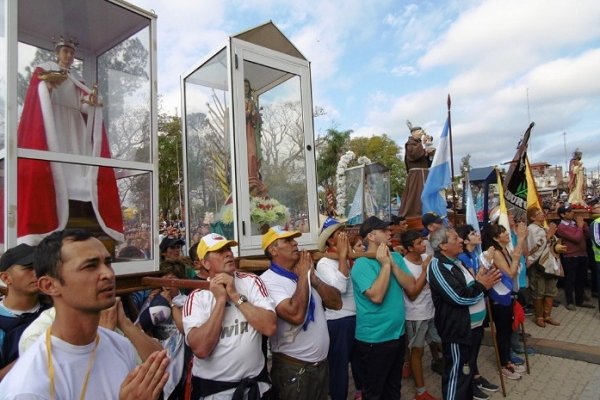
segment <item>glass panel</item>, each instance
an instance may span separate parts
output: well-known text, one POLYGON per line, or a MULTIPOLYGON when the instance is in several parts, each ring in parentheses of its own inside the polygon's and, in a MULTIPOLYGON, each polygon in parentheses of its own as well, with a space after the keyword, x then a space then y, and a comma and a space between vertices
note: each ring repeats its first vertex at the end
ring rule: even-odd
MULTIPOLYGON (((41 48, 20 42, 18 45, 18 111, 19 119, 22 113, 27 91, 31 83, 32 77, 37 68, 48 70, 48 63, 57 61, 56 53, 52 50, 41 48)), ((83 74, 83 64, 82 60, 75 58, 71 67, 72 73, 80 79, 83 74)))
POLYGON ((0 216, 0 252, 4 251, 5 238, 4 235, 5 218, 4 207, 5 206, 4 201, 5 179, 4 159, 0 159, 0 211, 1 209, 0 216))
POLYGON ((104 242, 111 251, 118 245, 116 256, 120 255, 119 251, 133 243, 134 239, 148 239, 148 243, 134 243, 144 250, 144 257, 152 257, 150 245, 152 241, 151 232, 151 190, 152 176, 151 172, 115 169, 111 168, 19 158, 18 160, 17 197, 18 210, 17 235, 20 240, 35 245, 48 233, 62 226, 83 228, 91 231, 104 242), (78 176, 80 181, 77 193, 71 192, 72 188, 66 181, 77 181, 78 176), (95 182, 91 186, 80 182, 95 182), (124 238, 132 240, 123 242, 124 238))
POLYGON ((98 57, 98 87, 99 93, 102 97, 104 123, 107 130, 112 158, 145 162, 150 162, 151 158, 150 145, 151 119, 151 107, 150 51, 149 47, 150 30, 148 26, 98 57))
POLYGON ((363 222, 363 191, 364 185, 363 181, 364 169, 362 166, 352 168, 348 168, 345 173, 345 201, 346 201, 344 211, 345 214, 348 219, 348 225, 354 225, 359 224, 363 222))
POLYGON ((365 219, 371 216, 375 216, 384 221, 390 221, 390 173, 388 169, 377 163, 366 165, 365 206, 365 219))
POLYGON ((116 260, 120 262, 125 261, 145 259, 153 259, 152 233, 150 229, 151 225, 151 192, 150 188, 152 175, 148 172, 142 173, 139 171, 123 170, 125 171, 118 171, 118 184, 125 235, 125 241, 117 247, 116 256, 116 260))
POLYGON ((225 48, 201 67, 185 79, 185 126, 187 150, 188 212, 191 239, 190 245, 198 241, 200 237, 210 231, 219 233, 230 239, 234 239, 233 224, 235 209, 231 196, 232 184, 231 180, 230 149, 229 93, 227 82, 227 54, 225 48))
MULTIPOLYGON (((7 76, 6 63, 7 59, 6 32, 7 23, 6 16, 6 4, 5 0, 0 0, 0 76, 0 149, 5 148, 6 122, 6 104, 7 76)), ((4 213, 3 208, 0 212, 4 213)))
POLYGON ((250 195, 250 215, 253 235, 261 234, 271 225, 287 225, 307 232, 309 228, 306 170, 304 147, 304 129, 301 96, 300 77, 289 73, 244 60, 244 81, 246 128, 246 138, 250 195))

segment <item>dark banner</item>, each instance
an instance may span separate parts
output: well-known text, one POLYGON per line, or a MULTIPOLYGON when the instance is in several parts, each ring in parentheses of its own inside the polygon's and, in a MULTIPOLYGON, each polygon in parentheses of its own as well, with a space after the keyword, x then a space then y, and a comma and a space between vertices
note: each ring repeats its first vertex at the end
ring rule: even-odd
POLYGON ((527 190, 526 167, 527 147, 531 132, 531 129, 536 125, 532 122, 524 134, 522 139, 518 146, 515 156, 511 162, 510 167, 504 181, 504 196, 507 203, 507 208, 510 209, 517 220, 521 220, 526 215, 527 205, 527 190))

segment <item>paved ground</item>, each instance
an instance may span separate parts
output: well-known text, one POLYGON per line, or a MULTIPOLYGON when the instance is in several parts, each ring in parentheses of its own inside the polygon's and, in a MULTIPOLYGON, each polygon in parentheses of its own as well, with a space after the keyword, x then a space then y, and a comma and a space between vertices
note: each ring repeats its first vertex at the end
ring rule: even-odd
MULTIPOLYGON (((548 326, 544 328, 537 327, 528 316, 525 329, 532 335, 530 342, 538 353, 529 357, 531 373, 518 381, 505 380, 507 399, 540 400, 544 399, 569 400, 600 400, 600 314, 597 309, 589 309, 579 308, 575 311, 568 311, 562 305, 553 309, 553 316, 562 323, 559 327, 548 326)), ((479 358, 479 368, 482 375, 492 382, 501 385, 496 367, 494 351, 490 339, 489 330, 487 330, 479 358)), ((426 386, 432 395, 441 398, 441 377, 429 369, 429 354, 427 350, 424 362, 426 367, 425 374, 426 386)), ((414 381, 410 378, 402 381, 402 399, 413 399, 415 394, 414 381)), ((500 391, 491 395, 492 400, 504 399, 500 391)), ((351 383, 348 399, 354 399, 354 387, 351 383)), ((592 302, 597 305, 595 297, 592 302)), ((558 298, 564 302, 563 298, 558 298)))

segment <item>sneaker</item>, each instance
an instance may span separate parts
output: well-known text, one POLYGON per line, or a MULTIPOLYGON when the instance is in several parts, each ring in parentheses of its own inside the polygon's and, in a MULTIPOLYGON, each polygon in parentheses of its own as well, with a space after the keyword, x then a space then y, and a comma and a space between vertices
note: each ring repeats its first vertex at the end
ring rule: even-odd
POLYGON ((415 400, 439 400, 435 397, 433 396, 428 392, 426 391, 424 392, 415 396, 415 400))
POLYGON ((524 308, 524 312, 526 316, 533 316, 534 312, 534 310, 532 306, 530 305, 526 305, 524 308))
POLYGON ((485 378, 482 376, 478 377, 480 378, 474 378, 474 382, 476 387, 490 392, 496 392, 499 390, 499 386, 496 385, 491 383, 485 378))
POLYGON ((504 367, 500 370, 502 371, 502 375, 508 379, 513 380, 517 380, 521 379, 521 375, 510 369, 506 367, 504 367))
POLYGON ((436 360, 432 360, 431 365, 431 370, 436 373, 440 375, 444 374, 443 373, 444 365, 444 359, 442 358, 440 358, 436 360))
POLYGON ((564 307, 568 310, 571 311, 576 311, 577 308, 576 307, 574 304, 568 304, 564 307))
POLYGON ((510 363, 507 365, 515 371, 513 372, 519 373, 517 374, 522 374, 526 373, 526 367, 523 365, 515 365, 514 363, 510 363))
POLYGON ((473 398, 475 400, 487 400, 490 398, 489 395, 488 395, 476 386, 473 386, 472 392, 473 398))
POLYGON ((520 357, 519 357, 515 354, 511 354, 511 362, 516 365, 519 366, 524 364, 526 362, 520 357))
POLYGON ((410 369, 410 365, 408 362, 404 362, 402 370, 402 378, 405 379, 409 378, 412 374, 411 367, 410 369))
MULTIPOLYGON (((519 347, 514 347, 513 349, 514 353, 520 354, 524 354, 525 352, 523 347, 521 346, 519 347)), ((527 347, 527 353, 528 355, 532 355, 536 353, 535 352, 534 348, 530 347, 527 347)))

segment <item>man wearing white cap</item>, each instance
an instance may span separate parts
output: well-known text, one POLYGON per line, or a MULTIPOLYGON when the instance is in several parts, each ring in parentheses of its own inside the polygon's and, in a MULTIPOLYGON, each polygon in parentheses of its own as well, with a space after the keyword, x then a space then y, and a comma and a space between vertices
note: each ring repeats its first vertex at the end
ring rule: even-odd
POLYGON ((231 247, 238 243, 214 233, 203 236, 198 246, 198 255, 209 275, 210 290, 195 290, 189 295, 183 308, 183 325, 187 342, 195 356, 192 369, 192 397, 213 400, 237 398, 259 399, 270 387, 267 371, 265 355, 262 350, 262 335, 271 336, 276 332, 276 318, 273 303, 262 280, 256 274, 237 272, 231 247))
POLYGON ((302 235, 297 231, 287 231, 278 226, 270 228, 262 238, 262 247, 271 263, 270 268, 261 275, 276 305, 277 321, 277 333, 270 338, 273 361, 271 376, 273 383, 273 398, 291 400, 326 400, 328 392, 328 368, 327 357, 329 346, 329 336, 323 306, 332 309, 339 310, 342 304, 340 293, 316 276, 311 256, 307 251, 299 252, 295 238, 302 235))
POLYGON ((356 389, 360 390, 361 381, 353 355, 355 345, 356 311, 352 282, 350 278, 350 261, 348 255, 350 248, 348 237, 344 229, 346 225, 329 216, 324 222, 319 235, 318 241, 319 251, 325 252, 324 257, 319 260, 316 267, 318 277, 341 293, 342 306, 340 310, 325 309, 325 313, 330 339, 328 359, 330 369, 329 374, 329 395, 332 400, 347 399, 349 377, 347 364, 352 363, 352 371, 356 389))

